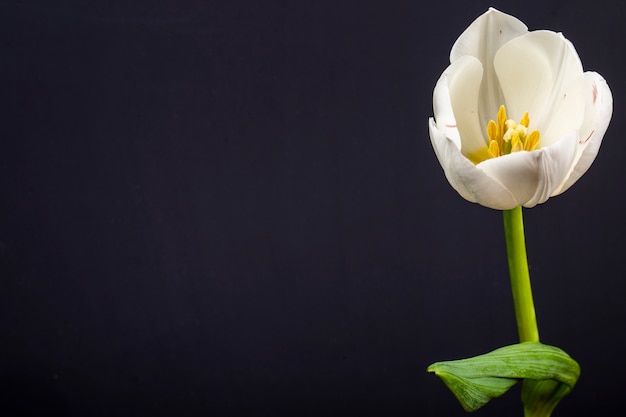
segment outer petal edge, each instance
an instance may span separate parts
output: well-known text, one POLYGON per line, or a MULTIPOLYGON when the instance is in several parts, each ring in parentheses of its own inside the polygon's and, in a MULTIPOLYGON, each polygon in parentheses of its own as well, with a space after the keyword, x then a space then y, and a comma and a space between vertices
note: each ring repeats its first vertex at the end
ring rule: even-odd
POLYGON ((589 111, 587 116, 591 119, 589 122, 586 120, 580 132, 579 147, 578 157, 569 175, 558 188, 554 191, 552 195, 557 195, 562 193, 571 187, 591 166, 597 155, 604 136, 611 120, 613 109, 613 100, 611 91, 606 81, 600 74, 593 72, 585 72, 584 76, 590 81, 591 91, 590 99, 588 103, 589 111))
POLYGON ((520 204, 508 189, 495 179, 489 176, 466 158, 454 142, 438 129, 433 118, 429 118, 429 132, 433 148, 438 159, 451 186, 466 200, 494 209, 502 210, 514 208, 520 204))
POLYGON ((545 148, 531 152, 525 151, 517 152, 484 161, 476 166, 493 179, 499 182, 511 192, 519 205, 529 208, 546 201, 566 176, 573 162, 577 139, 577 131, 571 131, 555 144, 545 148))

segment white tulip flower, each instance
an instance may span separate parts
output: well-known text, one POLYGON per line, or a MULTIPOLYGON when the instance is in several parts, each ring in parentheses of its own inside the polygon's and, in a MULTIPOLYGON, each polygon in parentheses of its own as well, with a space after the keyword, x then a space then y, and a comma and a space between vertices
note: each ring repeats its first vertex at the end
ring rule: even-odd
POLYGON ((532 207, 568 189, 586 172, 595 159, 612 114, 612 95, 606 81, 596 72, 583 72, 581 61, 573 45, 560 33, 545 30, 529 31, 526 25, 514 17, 491 8, 467 28, 456 41, 450 53, 450 65, 441 76, 435 87, 433 97, 434 117, 429 119, 429 133, 435 152, 449 182, 464 199, 495 209, 508 210, 518 206, 532 207))

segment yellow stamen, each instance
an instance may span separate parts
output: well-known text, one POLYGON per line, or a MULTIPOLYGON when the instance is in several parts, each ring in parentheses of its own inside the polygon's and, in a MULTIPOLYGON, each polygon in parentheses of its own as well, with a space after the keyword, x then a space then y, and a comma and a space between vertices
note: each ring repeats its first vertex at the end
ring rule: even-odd
POLYGON ((518 152, 524 149, 524 145, 521 140, 519 135, 516 132, 511 140, 511 152, 518 152))
POLYGON ((504 125, 505 126, 507 118, 506 110, 504 105, 501 105, 497 114, 497 118, 498 124, 500 128, 500 132, 502 135, 503 129, 504 125))
POLYGON ((496 141, 498 137, 498 127, 494 121, 490 120, 487 127, 487 133, 490 140, 491 141, 496 141))
POLYGON ((524 150, 529 151, 531 151, 537 149, 539 143, 540 135, 538 130, 534 130, 528 135, 524 144, 524 150))
POLYGON ((520 122, 520 125, 522 125, 527 128, 529 127, 529 117, 528 112, 525 112, 525 113, 520 122))
POLYGON ((500 148, 497 141, 495 140, 491 140, 489 144, 488 151, 490 157, 493 158, 500 156, 501 156, 500 152, 500 148))
POLYGON ((529 131, 530 119, 526 111, 518 124, 513 119, 507 119, 507 115, 505 106, 501 104, 496 117, 496 121, 492 120, 488 122, 487 129, 488 143, 487 147, 473 152, 467 155, 470 160, 476 164, 490 158, 494 158, 515 152, 524 151, 532 151, 539 148, 540 135, 538 130, 529 131))
POLYGON ((497 140, 501 150, 504 151, 504 145, 503 136, 506 131, 505 126, 506 128, 506 124, 507 116, 505 106, 501 105, 497 114, 498 128, 498 134, 499 136, 497 140))

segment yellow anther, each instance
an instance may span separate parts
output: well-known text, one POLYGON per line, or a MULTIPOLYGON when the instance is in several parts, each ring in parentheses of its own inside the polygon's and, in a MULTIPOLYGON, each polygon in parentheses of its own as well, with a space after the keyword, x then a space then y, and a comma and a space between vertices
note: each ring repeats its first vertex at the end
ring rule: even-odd
POLYGON ((490 140, 491 141, 497 141, 498 137, 498 127, 494 121, 490 120, 487 127, 487 133, 490 140))
POLYGON ((491 140, 489 144, 488 151, 489 154, 491 158, 495 158, 496 157, 501 156, 500 149, 500 148, 496 140, 491 140))
POLYGON ((529 127, 529 121, 530 123, 528 112, 525 112, 525 113, 520 122, 520 125, 522 125, 527 128, 529 127))
POLYGON ((516 133, 512 136, 511 143, 511 152, 518 152, 524 149, 524 146, 518 134, 516 133))
POLYGON ((507 118, 506 110, 504 106, 505 105, 501 105, 497 114, 497 119, 498 125, 500 129, 501 136, 504 132, 504 128, 507 118))
POLYGON ((538 147, 539 142, 540 138, 540 134, 538 130, 533 130, 526 138, 526 140, 524 144, 524 150, 529 151, 531 151, 537 149, 538 147))

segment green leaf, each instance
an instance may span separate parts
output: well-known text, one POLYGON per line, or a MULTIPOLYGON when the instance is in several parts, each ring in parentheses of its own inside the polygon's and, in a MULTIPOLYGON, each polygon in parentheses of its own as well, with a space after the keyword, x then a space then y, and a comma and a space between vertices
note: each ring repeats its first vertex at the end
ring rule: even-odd
POLYGON ((570 392, 580 375, 580 367, 572 358, 559 348, 534 342, 526 342, 500 348, 486 354, 466 359, 433 363, 427 370, 439 376, 457 398, 465 410, 469 412, 477 410, 492 399, 500 396, 521 379, 536 381, 523 392, 527 415, 549 415, 560 399, 570 392), (537 410, 543 410, 542 414, 537 410))

